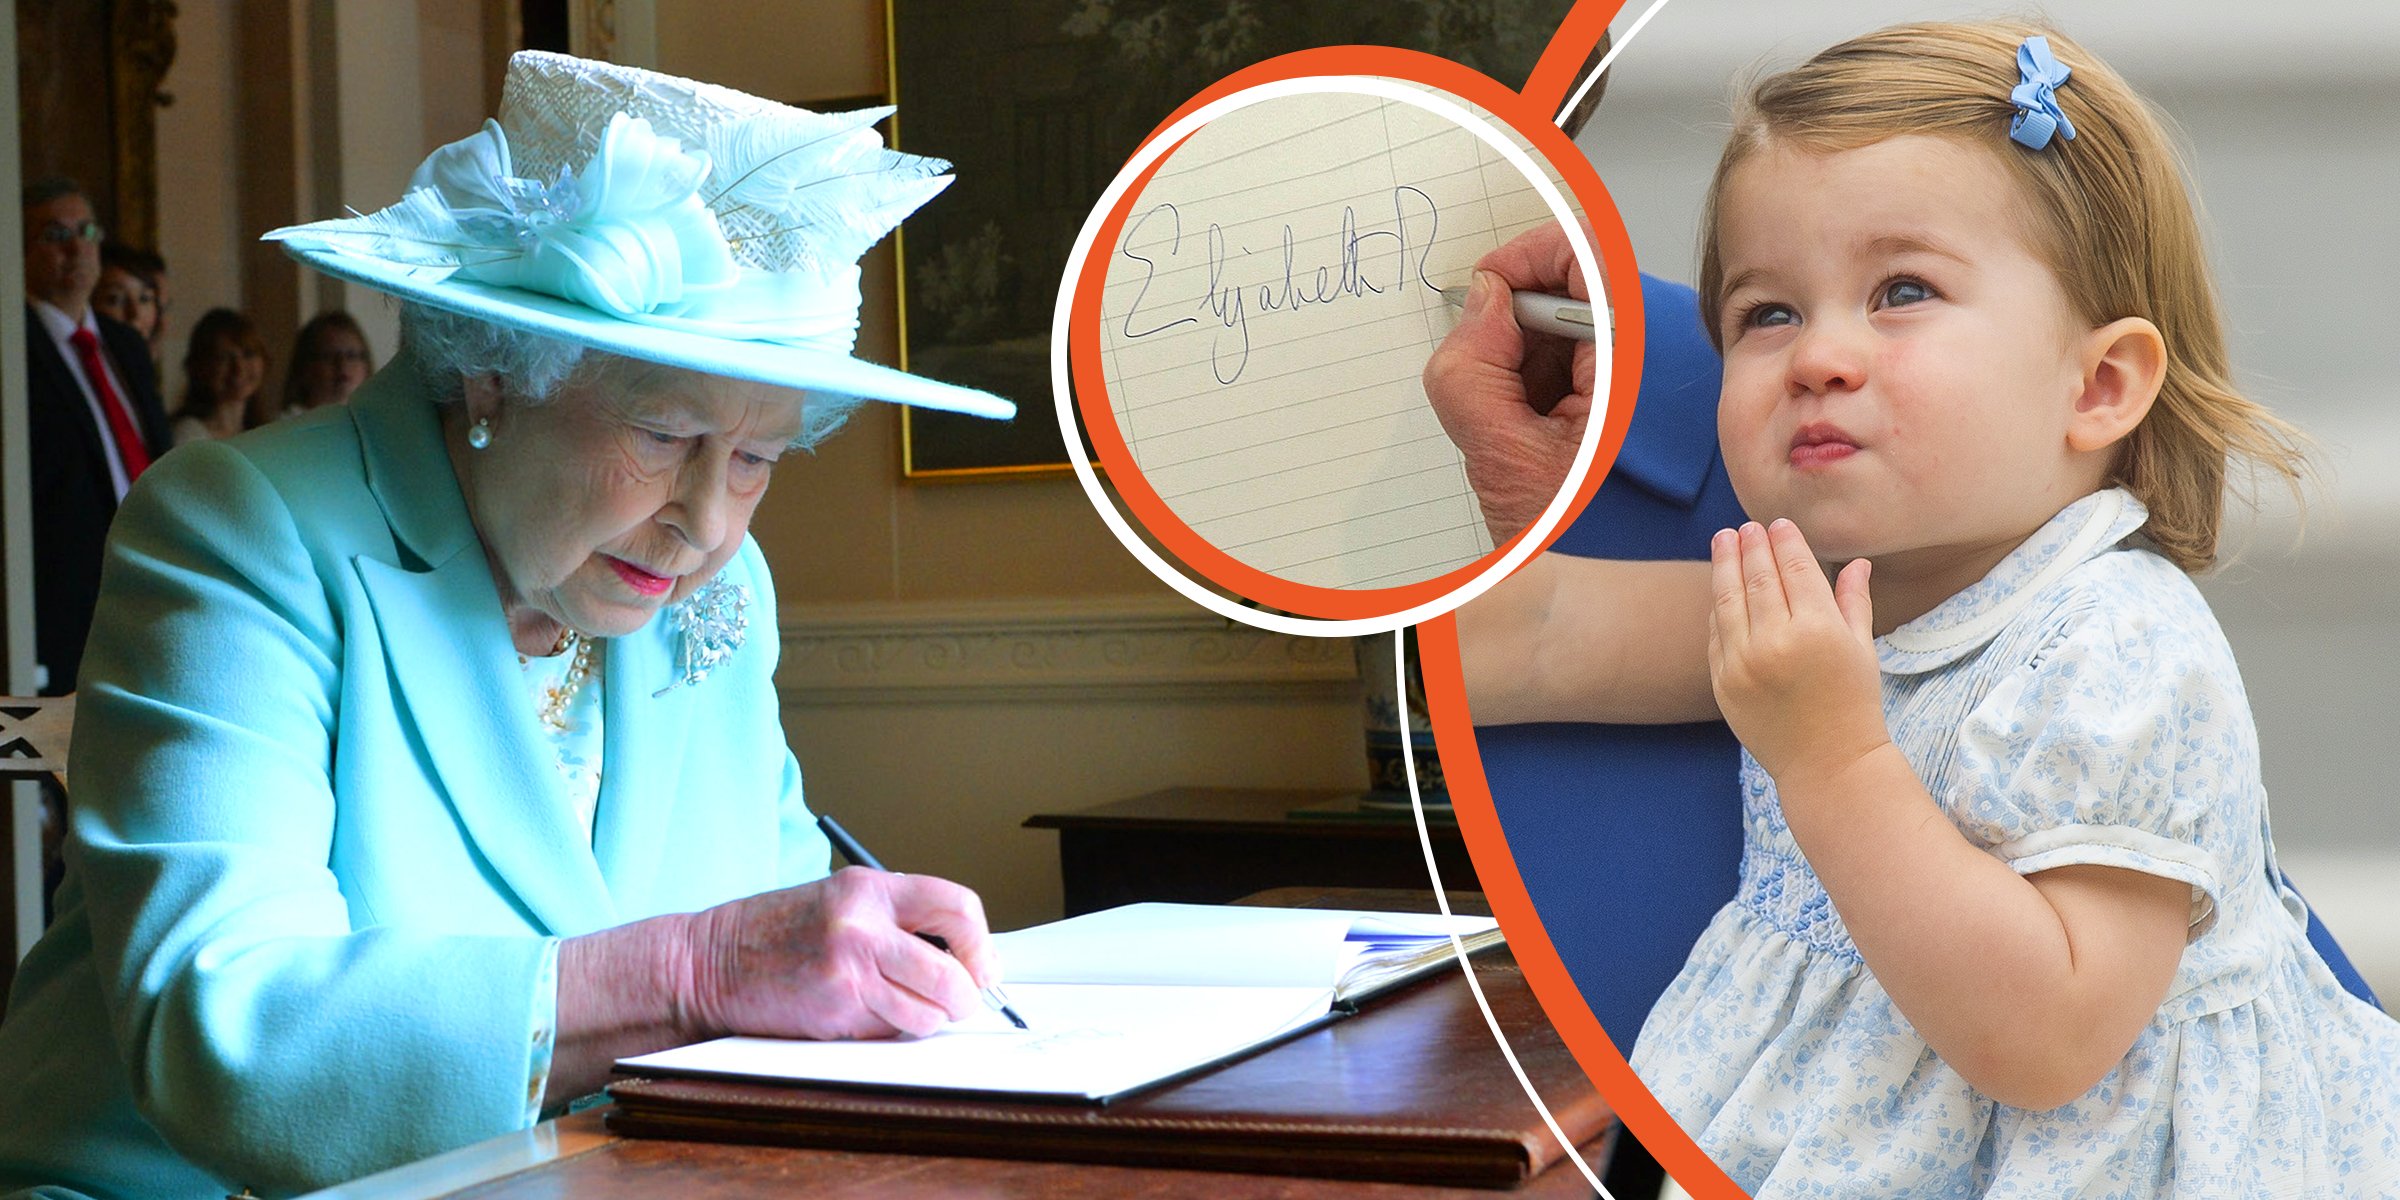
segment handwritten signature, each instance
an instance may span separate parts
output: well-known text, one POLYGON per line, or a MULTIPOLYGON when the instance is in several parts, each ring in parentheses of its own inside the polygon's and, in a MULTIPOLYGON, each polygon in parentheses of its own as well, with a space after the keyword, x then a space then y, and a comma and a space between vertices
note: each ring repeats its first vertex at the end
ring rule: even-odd
POLYGON ((1436 291, 1424 271, 1439 229, 1439 207, 1425 191, 1406 184, 1391 189, 1390 228, 1361 228, 1357 210, 1345 205, 1333 241, 1334 261, 1310 267, 1301 266, 1295 227, 1287 222, 1281 229, 1279 275, 1254 284, 1232 280, 1237 258, 1253 258, 1250 248, 1229 249, 1223 227, 1211 222, 1204 234, 1208 292, 1191 306, 1208 316, 1188 315, 1160 321, 1158 313, 1143 314, 1142 307, 1160 262, 1132 249, 1138 234, 1155 218, 1171 222, 1166 260, 1179 258, 1183 239, 1182 214, 1175 204, 1163 201, 1147 210, 1129 226, 1119 254, 1143 265, 1142 283, 1121 327, 1126 339, 1146 338, 1212 320, 1218 328, 1211 345, 1210 364, 1218 384, 1238 382, 1250 354, 1249 314, 1295 312, 1307 307, 1404 290, 1411 281, 1436 291))

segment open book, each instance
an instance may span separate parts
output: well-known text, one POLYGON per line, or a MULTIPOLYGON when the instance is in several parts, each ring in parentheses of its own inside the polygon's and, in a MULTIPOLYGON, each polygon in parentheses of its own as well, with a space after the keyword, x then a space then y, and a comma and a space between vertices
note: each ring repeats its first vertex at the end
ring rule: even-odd
POLYGON ((728 1038, 618 1061, 619 1071, 643 1075, 691 1075, 827 1085, 948 1091, 1101 1101, 1180 1077, 1346 1015, 1360 1000, 1454 962, 1453 933, 1472 951, 1500 943, 1500 930, 1489 918, 1153 903, 1127 906, 997 936, 1010 998, 1031 1029, 1018 1031, 997 1014, 981 1014, 924 1038, 837 1042, 728 1038))

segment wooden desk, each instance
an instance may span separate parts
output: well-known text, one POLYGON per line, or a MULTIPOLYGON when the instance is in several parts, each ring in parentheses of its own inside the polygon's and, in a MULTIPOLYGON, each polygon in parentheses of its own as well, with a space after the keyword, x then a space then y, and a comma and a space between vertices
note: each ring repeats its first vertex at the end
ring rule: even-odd
MULTIPOLYGON (((808 1195, 962 1200, 1040 1200, 1051 1197, 1124 1197, 1130 1200, 1223 1200, 1228 1196, 1310 1200, 1589 1200, 1594 1191, 1572 1164, 1562 1163, 1511 1192, 1184 1170, 810 1150, 615 1137, 602 1126, 602 1110, 592 1110, 315 1194, 312 1200, 412 1200, 445 1195, 490 1200, 537 1200, 562 1196, 616 1198, 745 1196, 804 1190, 808 1195)), ((1253 897, 1256 902, 1297 906, 1406 908, 1426 905, 1429 894, 1295 889, 1253 897)), ((1564 1054, 1556 1035, 1543 1026, 1512 1037, 1512 1048, 1523 1057, 1564 1054)), ((1605 1161, 1605 1140, 1584 1150, 1596 1171, 1605 1161)), ((1480 897, 1452 895, 1454 908, 1477 912, 1480 897)), ((1478 973, 1514 971, 1513 965, 1479 963, 1478 973)), ((1494 1069, 1503 1069, 1495 1048, 1494 1069)))
MULTIPOLYGON (((1267 889, 1302 886, 1424 890, 1429 885, 1424 855, 1413 813, 1362 811, 1355 791, 1175 787, 1075 812, 1038 814, 1024 821, 1024 827, 1059 830, 1064 907, 1069 917, 1141 900, 1224 903, 1267 889)), ((1456 824, 1429 819, 1427 827, 1444 888, 1456 892, 1480 888, 1456 824)))
POLYGON ((1230 1196, 1294 1200, 1591 1200, 1593 1189, 1571 1166, 1563 1165, 1512 1191, 1345 1182, 1304 1178, 1052 1163, 835 1152, 614 1137, 605 1131, 597 1110, 554 1121, 514 1139, 529 1145, 476 1163, 459 1160, 484 1148, 474 1147, 312 1195, 308 1200, 422 1200, 433 1197, 471 1197, 475 1200, 618 1200, 798 1194, 903 1200, 1049 1200, 1068 1196, 1134 1200, 1225 1200, 1230 1196))

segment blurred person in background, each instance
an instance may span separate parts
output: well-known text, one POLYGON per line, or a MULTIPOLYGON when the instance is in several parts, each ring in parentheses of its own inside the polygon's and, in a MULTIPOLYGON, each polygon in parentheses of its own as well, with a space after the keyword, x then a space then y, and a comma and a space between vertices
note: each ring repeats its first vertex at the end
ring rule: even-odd
POLYGON ((101 274, 91 302, 96 312, 136 329, 148 344, 154 368, 162 361, 165 323, 165 264, 157 253, 110 240, 101 246, 101 274))
POLYGON ((265 346, 250 319, 232 308, 215 308, 206 313, 193 329, 184 362, 186 387, 173 428, 175 445, 229 437, 268 419, 260 410, 267 360, 265 346))
POLYGON ((29 185, 23 192, 28 432, 32 485, 36 642, 44 695, 73 691, 98 591, 104 541, 117 509, 131 484, 170 443, 149 345, 137 331, 93 310, 91 301, 101 277, 100 248, 104 233, 91 204, 74 181, 54 176, 29 185))
POLYGON ((279 417, 292 417, 324 406, 345 404, 374 368, 370 345, 359 323, 347 311, 329 309, 303 324, 296 336, 283 391, 283 407, 279 417))

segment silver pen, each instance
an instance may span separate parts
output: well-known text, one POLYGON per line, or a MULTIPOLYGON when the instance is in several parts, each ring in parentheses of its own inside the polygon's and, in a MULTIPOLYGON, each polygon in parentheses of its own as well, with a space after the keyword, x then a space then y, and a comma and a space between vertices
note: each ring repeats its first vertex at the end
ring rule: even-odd
MULTIPOLYGON (((1530 291, 1512 291, 1512 308, 1518 324, 1523 328, 1580 341, 1597 341, 1597 331, 1592 304, 1588 301, 1530 291)), ((1454 307, 1464 308, 1466 289, 1445 289, 1442 293, 1445 300, 1454 307)))

